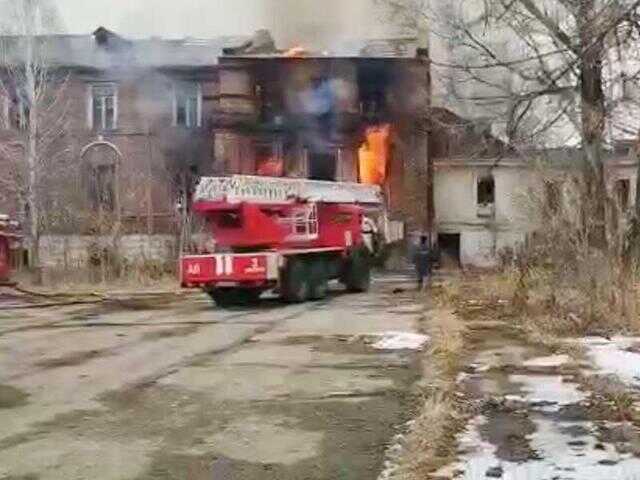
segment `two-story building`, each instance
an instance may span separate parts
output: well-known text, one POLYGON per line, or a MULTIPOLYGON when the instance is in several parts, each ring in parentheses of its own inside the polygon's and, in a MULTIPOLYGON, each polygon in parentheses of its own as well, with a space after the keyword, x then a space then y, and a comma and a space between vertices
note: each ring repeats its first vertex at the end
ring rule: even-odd
MULTIPOLYGON (((120 244, 127 255, 149 258, 172 258, 192 183, 200 175, 240 173, 259 175, 304 177, 334 181, 358 181, 381 184, 398 219, 405 219, 402 190, 407 173, 426 162, 428 150, 426 121, 430 83, 428 55, 413 38, 352 42, 335 52, 279 51, 266 30, 249 37, 230 37, 206 40, 126 39, 101 27, 91 35, 56 35, 37 38, 38 53, 54 86, 49 90, 61 98, 55 121, 43 117, 39 125, 60 122, 53 151, 42 153, 44 178, 60 177, 75 194, 49 200, 46 207, 67 209, 68 214, 42 224, 42 260, 47 264, 84 263, 90 237, 113 230, 113 221, 105 228, 95 223, 100 218, 118 219, 120 244), (59 157, 65 160, 56 164, 50 159, 59 157)), ((18 37, 4 37, 0 70, 0 144, 9 147, 0 151, 20 154, 31 109, 16 75, 24 52, 18 37)), ((24 198, 0 187, 8 212, 26 216, 24 198)))

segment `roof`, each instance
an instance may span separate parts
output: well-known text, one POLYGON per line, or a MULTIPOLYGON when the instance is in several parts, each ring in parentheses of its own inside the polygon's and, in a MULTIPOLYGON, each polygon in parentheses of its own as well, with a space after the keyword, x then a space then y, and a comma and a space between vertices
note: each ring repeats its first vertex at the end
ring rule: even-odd
MULTIPOLYGON (((91 35, 45 35, 36 37, 38 47, 49 64, 53 66, 104 69, 126 66, 145 68, 178 67, 204 67, 217 65, 220 57, 233 58, 262 58, 266 59, 299 57, 304 58, 415 58, 419 51, 417 38, 407 37, 384 39, 357 39, 340 42, 333 50, 322 52, 300 49, 286 51, 277 49, 271 34, 266 30, 259 30, 252 35, 240 36, 224 36, 213 38, 196 38, 168 39, 155 37, 143 39, 128 39, 100 26, 91 35)), ((0 36, 0 63, 19 64, 24 51, 24 38, 19 36, 0 36)))
POLYGON ((342 41, 336 44, 330 50, 319 51, 302 47, 295 47, 289 50, 265 49, 250 42, 243 47, 237 48, 228 48, 224 50, 225 57, 233 58, 266 59, 280 58, 284 59, 291 58, 383 58, 412 59, 417 57, 422 51, 417 37, 396 37, 394 38, 368 39, 353 39, 342 41))
MULTIPOLYGON (((225 36, 207 39, 187 38, 175 39, 152 38, 136 40, 127 39, 101 27, 90 35, 47 35, 37 37, 37 43, 48 63, 54 66, 71 67, 82 67, 102 69, 127 65, 138 67, 200 67, 217 65, 224 48, 243 44, 250 36, 225 36)), ((23 47, 23 38, 16 36, 0 36, 0 51, 4 50, 6 56, 0 59, 4 63, 14 64, 21 63, 20 58, 23 47)))

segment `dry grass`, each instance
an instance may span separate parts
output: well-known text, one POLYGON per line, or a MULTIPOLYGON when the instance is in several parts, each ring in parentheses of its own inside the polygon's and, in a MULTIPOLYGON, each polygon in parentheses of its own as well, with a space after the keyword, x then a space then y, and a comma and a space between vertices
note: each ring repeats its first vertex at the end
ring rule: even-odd
MULTIPOLYGON (((425 354, 423 361, 423 385, 419 415, 415 420, 407 437, 405 451, 394 479, 415 480, 428 478, 429 474, 454 460, 455 452, 456 436, 466 423, 465 404, 456 391, 456 379, 465 350, 465 324, 451 309, 437 308, 425 314, 421 327, 422 331, 431 337, 431 347, 425 354)), ((439 287, 434 297, 439 305, 455 299, 459 293, 459 283, 451 282, 439 287)))
POLYGON ((180 285, 175 273, 158 267, 151 268, 147 265, 142 265, 138 268, 128 268, 117 276, 110 276, 103 280, 99 274, 86 268, 69 269, 53 268, 45 269, 42 276, 42 285, 35 281, 35 276, 26 271, 15 275, 15 279, 23 288, 45 294, 82 294, 103 293, 117 291, 133 291, 137 292, 154 291, 176 291, 180 289, 180 285))

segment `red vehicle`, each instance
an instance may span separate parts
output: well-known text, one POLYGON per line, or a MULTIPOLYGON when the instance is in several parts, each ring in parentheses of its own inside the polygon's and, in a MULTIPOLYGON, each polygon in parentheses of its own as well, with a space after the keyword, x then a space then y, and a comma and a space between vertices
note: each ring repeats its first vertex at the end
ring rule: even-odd
POLYGON ((14 244, 19 237, 16 233, 17 224, 15 222, 11 222, 8 216, 4 215, 0 215, 0 284, 8 282, 11 271, 11 251, 14 244))
POLYGON ((262 177, 232 176, 217 178, 203 178, 197 188, 193 209, 204 218, 211 237, 208 246, 195 255, 183 255, 180 260, 181 282, 186 288, 202 288, 220 305, 251 302, 268 290, 277 290, 284 300, 291 302, 322 299, 327 295, 328 283, 331 279, 339 279, 349 291, 360 292, 369 289, 372 226, 367 220, 364 213, 381 208, 382 201, 379 187, 356 184, 262 177))

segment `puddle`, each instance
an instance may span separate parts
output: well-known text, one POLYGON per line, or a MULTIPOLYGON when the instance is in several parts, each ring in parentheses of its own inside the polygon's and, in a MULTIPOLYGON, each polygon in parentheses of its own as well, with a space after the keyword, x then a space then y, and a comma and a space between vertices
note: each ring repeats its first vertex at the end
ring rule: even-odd
POLYGON ((13 387, 6 385, 0 385, 0 409, 6 409, 15 408, 27 404, 27 399, 29 395, 27 393, 13 387))

